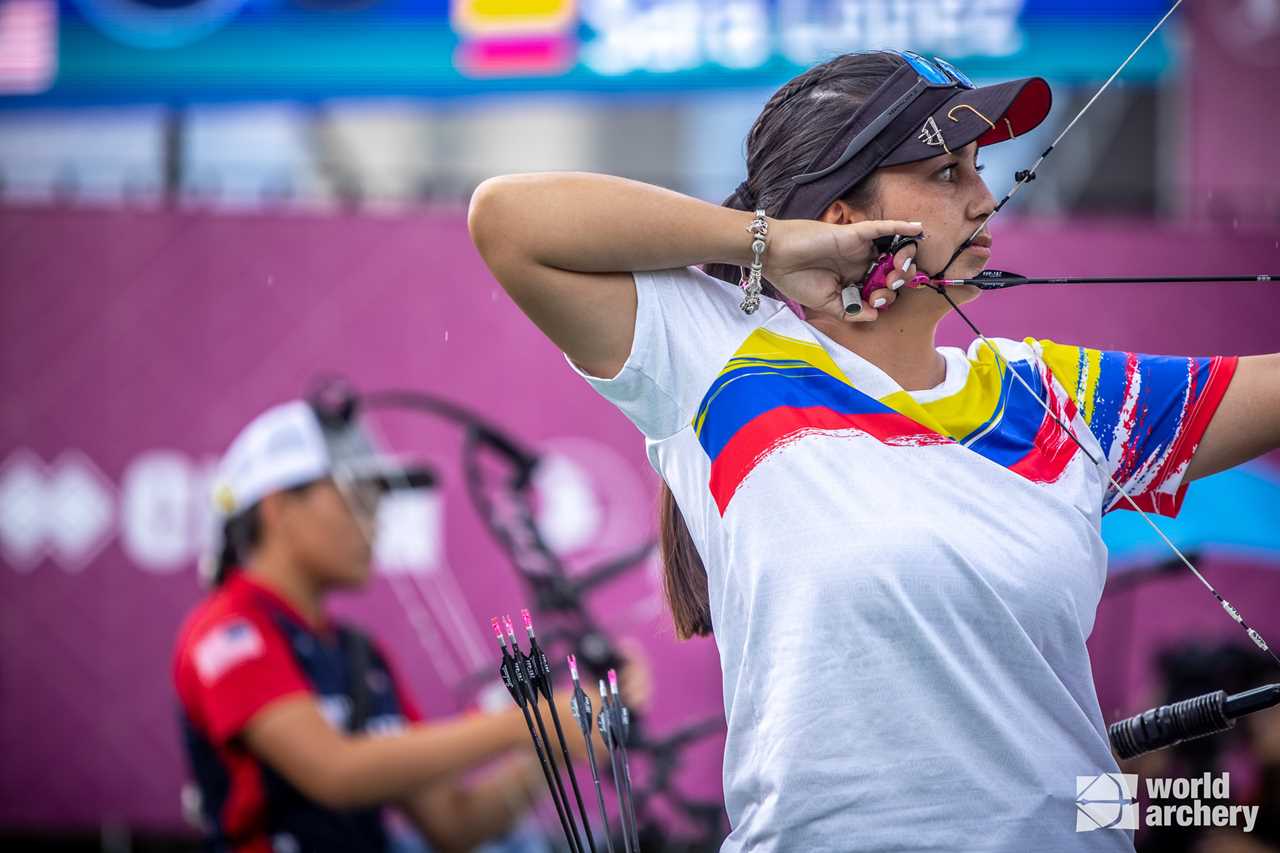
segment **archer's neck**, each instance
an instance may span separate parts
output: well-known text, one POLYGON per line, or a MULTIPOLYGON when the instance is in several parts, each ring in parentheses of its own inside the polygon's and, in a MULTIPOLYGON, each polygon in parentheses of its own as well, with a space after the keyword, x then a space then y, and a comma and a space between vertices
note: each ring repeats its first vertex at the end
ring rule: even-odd
POLYGON ((904 389, 910 391, 932 388, 944 381, 946 373, 946 361, 935 349, 936 327, 946 312, 928 298, 932 293, 925 291, 899 292, 899 299, 874 321, 863 323, 848 323, 824 317, 812 318, 809 322, 829 337, 879 368, 904 389))
POLYGON ((273 591, 287 602, 314 627, 323 626, 327 621, 324 608, 324 588, 312 580, 302 566, 288 556, 264 547, 255 554, 246 569, 254 580, 273 591))

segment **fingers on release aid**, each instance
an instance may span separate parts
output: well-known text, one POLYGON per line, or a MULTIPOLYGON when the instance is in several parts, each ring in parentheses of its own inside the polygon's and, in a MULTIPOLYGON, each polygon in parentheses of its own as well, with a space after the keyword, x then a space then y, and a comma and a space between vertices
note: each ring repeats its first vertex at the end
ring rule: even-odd
POLYGON ((869 300, 872 307, 876 309, 882 309, 891 304, 897 298, 894 289, 882 289, 873 290, 869 295, 869 300))
POLYGON ((899 289, 912 278, 916 271, 915 260, 917 252, 917 245, 915 241, 909 241, 893 255, 894 265, 893 272, 889 273, 890 288, 895 291, 899 289))
MULTIPOLYGON (((924 234, 904 235, 899 233, 882 236, 872 241, 877 257, 872 263, 859 288, 847 287, 842 290, 842 302, 846 318, 851 318, 861 313, 863 302, 868 302, 874 310, 888 307, 895 299, 896 291, 909 281, 916 269, 915 262, 918 241, 924 239, 924 234)), ((910 227, 902 230, 921 230, 919 223, 904 223, 910 227)))
POLYGON ((913 221, 891 220, 883 220, 869 223, 873 233, 885 235, 876 239, 894 238, 903 235, 912 235, 917 239, 922 237, 924 233, 922 222, 913 221))

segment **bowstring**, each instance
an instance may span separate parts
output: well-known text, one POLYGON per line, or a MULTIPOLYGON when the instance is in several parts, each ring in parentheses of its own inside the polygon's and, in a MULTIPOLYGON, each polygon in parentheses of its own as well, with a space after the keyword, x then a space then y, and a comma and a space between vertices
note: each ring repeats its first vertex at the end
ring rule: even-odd
POLYGON ((952 264, 972 243, 987 226, 989 222, 1023 186, 1035 179, 1037 170, 1061 141, 1072 129, 1149 41, 1181 5, 1184 0, 1175 0, 1173 5, 1138 44, 1050 144, 1039 156, 1029 169, 1018 172, 1015 184, 1000 201, 982 220, 973 232, 955 251, 939 273, 934 278, 942 279, 952 264))

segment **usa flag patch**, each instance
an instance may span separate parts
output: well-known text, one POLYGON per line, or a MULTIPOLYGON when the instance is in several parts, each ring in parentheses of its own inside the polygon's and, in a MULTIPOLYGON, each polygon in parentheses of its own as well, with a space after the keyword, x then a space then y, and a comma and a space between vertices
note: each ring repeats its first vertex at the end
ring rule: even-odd
POLYGON ((193 658, 197 673, 202 683, 211 684, 237 664, 261 655, 264 647, 261 635, 251 623, 244 619, 235 619, 213 630, 196 645, 193 658))

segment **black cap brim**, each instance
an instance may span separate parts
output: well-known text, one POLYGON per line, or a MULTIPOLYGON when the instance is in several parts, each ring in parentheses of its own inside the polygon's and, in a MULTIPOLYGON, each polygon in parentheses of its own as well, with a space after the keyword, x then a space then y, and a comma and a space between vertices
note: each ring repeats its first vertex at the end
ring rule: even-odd
POLYGON ((346 465, 345 475, 353 480, 375 483, 385 491, 396 491, 433 488, 438 484, 438 478, 433 470, 422 463, 401 461, 391 457, 378 456, 346 465))
POLYGON ((929 116, 914 135, 910 136, 881 162, 880 166, 900 165, 958 151, 976 140, 980 147, 1008 140, 1029 132, 1039 125, 1049 113, 1052 103, 1051 89, 1043 78, 1033 77, 972 89, 961 89, 929 116))
POLYGON ((425 489, 434 488, 439 481, 433 471, 424 467, 407 467, 399 469, 392 474, 379 476, 376 480, 386 491, 425 489))

